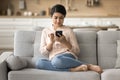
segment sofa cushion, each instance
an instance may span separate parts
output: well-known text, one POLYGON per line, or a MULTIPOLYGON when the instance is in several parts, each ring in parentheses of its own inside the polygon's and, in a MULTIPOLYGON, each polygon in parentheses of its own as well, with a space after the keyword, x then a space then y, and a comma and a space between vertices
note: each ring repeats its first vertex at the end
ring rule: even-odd
POLYGON ((52 71, 46 70, 32 69, 22 69, 24 70, 14 71, 10 71, 8 74, 8 80, 100 80, 100 74, 97 73, 92 71, 82 72, 72 72, 58 71, 52 71))
POLYGON ((36 32, 34 31, 18 31, 15 33, 14 42, 14 55, 17 56, 27 56, 32 57, 34 53, 34 48, 33 44, 34 46, 34 41, 36 32))
POLYGON ((97 40, 98 44, 97 42, 98 46, 97 49, 98 47, 97 51, 98 49, 98 63, 102 68, 106 69, 110 68, 114 68, 116 63, 117 55, 117 45, 116 47, 117 43, 117 40, 120 40, 120 31, 99 31, 97 35, 98 35, 98 42, 97 40))
POLYGON ((41 55, 39 50, 41 38, 41 31, 18 31, 15 33, 14 44, 14 54, 15 56, 32 57, 34 56, 35 57, 48 58, 45 56, 41 55))
POLYGON ((108 69, 104 70, 104 71, 101 75, 101 80, 120 80, 120 69, 108 69))
POLYGON ((120 40, 117 40, 117 58, 115 68, 120 68, 120 40))
POLYGON ((97 57, 96 52, 96 42, 97 44, 96 40, 97 36, 96 35, 96 31, 82 31, 78 29, 74 29, 74 31, 76 35, 78 43, 80 47, 80 53, 79 60, 81 60, 87 63, 93 64, 97 64, 97 58, 96 55, 97 57))
POLYGON ((12 70, 17 70, 22 69, 26 67, 27 67, 27 61, 23 59, 22 59, 18 56, 16 56, 12 55, 8 57, 6 61, 8 65, 8 67, 12 70))

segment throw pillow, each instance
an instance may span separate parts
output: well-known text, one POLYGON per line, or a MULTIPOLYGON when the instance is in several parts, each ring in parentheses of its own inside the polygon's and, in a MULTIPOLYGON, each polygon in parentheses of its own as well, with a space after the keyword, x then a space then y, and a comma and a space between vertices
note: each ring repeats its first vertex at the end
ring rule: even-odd
POLYGON ((120 68, 120 40, 117 40, 117 58, 115 68, 120 68))
POLYGON ((27 61, 23 59, 22 59, 18 56, 16 56, 12 55, 8 57, 6 61, 8 66, 11 70, 19 70, 24 68, 27 67, 27 61))

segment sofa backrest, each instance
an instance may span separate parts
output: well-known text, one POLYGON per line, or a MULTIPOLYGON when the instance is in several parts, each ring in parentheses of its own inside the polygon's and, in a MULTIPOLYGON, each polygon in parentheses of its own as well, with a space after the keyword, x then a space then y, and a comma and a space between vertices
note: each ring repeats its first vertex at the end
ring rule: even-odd
MULTIPOLYGON (((41 31, 18 31, 15 33, 14 42, 14 54, 15 56, 30 57, 34 57, 32 56, 36 57, 47 58, 47 57, 42 56, 39 51, 41 36, 41 31)), ((94 31, 79 31, 79 28, 78 30, 74 30, 75 34, 76 34, 77 38, 80 48, 80 55, 79 59, 87 63, 97 64, 96 53, 96 32, 94 31)))
POLYGON ((117 55, 117 40, 119 40, 120 38, 120 32, 118 31, 100 31, 97 33, 98 37, 98 44, 97 42, 98 46, 98 63, 101 67, 106 69, 110 68, 114 68, 116 63, 117 55))
POLYGON ((37 58, 36 57, 36 56, 39 57, 45 57, 41 55, 39 51, 39 47, 41 38, 41 31, 16 31, 14 37, 14 55, 17 56, 18 56, 22 59, 26 59, 28 63, 28 67, 35 67, 35 62, 37 58), (35 57, 35 58, 33 57, 34 55, 35 57))
POLYGON ((16 33, 15 31, 14 44, 14 55, 19 56, 30 57, 37 56, 41 57, 40 56, 44 57, 40 54, 39 50, 41 38, 41 31, 17 31, 16 33))
POLYGON ((34 31, 17 31, 16 33, 15 31, 14 42, 14 55, 19 56, 23 56, 28 57, 26 56, 32 57, 34 52, 34 43, 36 32, 34 31))
POLYGON ((96 49, 96 41, 97 37, 96 33, 97 35, 96 31, 82 31, 78 29, 74 29, 74 31, 77 37, 78 43, 80 47, 80 54, 79 59, 87 63, 96 64, 97 64, 97 60, 96 53, 97 52, 96 49))

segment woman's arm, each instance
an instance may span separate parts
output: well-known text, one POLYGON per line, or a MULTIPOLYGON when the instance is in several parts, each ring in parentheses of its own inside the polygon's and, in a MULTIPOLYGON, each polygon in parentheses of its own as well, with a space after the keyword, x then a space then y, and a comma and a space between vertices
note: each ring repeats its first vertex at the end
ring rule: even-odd
POLYGON ((55 42, 54 35, 54 33, 51 33, 49 34, 47 29, 44 29, 42 32, 41 38, 40 49, 41 54, 46 55, 48 56, 50 51, 52 50, 54 42, 55 42))
POLYGON ((72 48, 71 47, 70 51, 76 54, 77 56, 80 52, 79 44, 78 44, 76 36, 72 29, 70 29, 69 36, 70 34, 69 39, 70 44, 71 42, 72 48))
POLYGON ((41 37, 40 48, 39 50, 41 54, 46 56, 47 55, 48 57, 49 53, 49 52, 46 48, 46 43, 47 45, 46 40, 47 37, 46 30, 44 29, 41 34, 41 37))

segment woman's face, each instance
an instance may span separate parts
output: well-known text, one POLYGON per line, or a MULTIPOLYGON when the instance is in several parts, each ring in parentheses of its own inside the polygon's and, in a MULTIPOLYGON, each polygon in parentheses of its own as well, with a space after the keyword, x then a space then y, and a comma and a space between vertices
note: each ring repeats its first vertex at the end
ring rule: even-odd
POLYGON ((55 12, 52 17, 53 25, 56 27, 61 27, 63 25, 64 19, 64 15, 58 12, 55 12))

